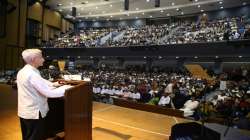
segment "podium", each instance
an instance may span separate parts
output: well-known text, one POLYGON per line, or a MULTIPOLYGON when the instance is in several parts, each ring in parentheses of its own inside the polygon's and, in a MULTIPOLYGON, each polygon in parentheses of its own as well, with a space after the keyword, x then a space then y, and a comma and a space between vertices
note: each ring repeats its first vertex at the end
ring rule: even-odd
POLYGON ((67 90, 66 90, 64 98, 60 98, 48 99, 49 106, 50 110, 47 116, 46 123, 48 129, 47 130, 47 136, 45 137, 49 137, 55 135, 60 132, 64 131, 65 135, 63 140, 92 140, 92 87, 90 83, 88 82, 68 82, 75 87, 73 87, 67 90))

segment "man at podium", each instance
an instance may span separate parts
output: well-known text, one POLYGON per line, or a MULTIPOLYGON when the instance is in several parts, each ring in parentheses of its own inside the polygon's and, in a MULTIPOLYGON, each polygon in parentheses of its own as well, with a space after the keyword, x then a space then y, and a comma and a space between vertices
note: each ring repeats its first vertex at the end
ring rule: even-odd
POLYGON ((42 51, 38 49, 27 49, 22 52, 23 61, 24 60, 26 64, 18 73, 17 76, 18 98, 18 116, 20 117, 20 121, 22 134, 22 140, 43 140, 45 130, 44 126, 45 126, 44 121, 49 109, 48 105, 47 98, 56 98, 64 96, 65 90, 72 86, 66 85, 58 87, 60 85, 57 83, 53 83, 47 80, 42 78, 38 69, 38 67, 43 66, 44 59, 42 55, 42 51))

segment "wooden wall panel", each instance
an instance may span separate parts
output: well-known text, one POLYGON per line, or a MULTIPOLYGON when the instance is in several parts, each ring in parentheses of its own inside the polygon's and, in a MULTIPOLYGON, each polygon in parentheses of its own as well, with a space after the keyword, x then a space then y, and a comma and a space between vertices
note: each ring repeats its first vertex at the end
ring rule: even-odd
POLYGON ((43 8, 41 4, 38 2, 36 2, 36 3, 28 8, 28 18, 31 19, 38 20, 36 21, 42 22, 42 12, 43 8))

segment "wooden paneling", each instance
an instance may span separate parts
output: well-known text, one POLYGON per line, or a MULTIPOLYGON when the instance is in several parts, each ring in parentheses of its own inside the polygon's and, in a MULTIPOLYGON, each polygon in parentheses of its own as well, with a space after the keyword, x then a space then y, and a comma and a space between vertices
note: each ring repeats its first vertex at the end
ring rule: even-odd
POLYGON ((41 4, 38 2, 36 2, 36 3, 28 8, 28 18, 31 19, 38 20, 36 21, 42 22, 42 9, 43 11, 42 7, 43 8, 41 4))
POLYGON ((44 24, 52 26, 59 29, 61 28, 61 16, 58 12, 47 9, 45 9, 44 18, 44 24))

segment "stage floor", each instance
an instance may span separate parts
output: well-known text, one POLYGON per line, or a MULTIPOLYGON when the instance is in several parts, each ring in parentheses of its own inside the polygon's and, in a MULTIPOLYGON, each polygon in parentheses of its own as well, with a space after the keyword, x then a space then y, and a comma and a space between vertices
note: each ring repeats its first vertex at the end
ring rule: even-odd
MULTIPOLYGON (((171 128, 174 124, 182 122, 187 122, 187 120, 180 118, 147 112, 130 109, 112 105, 95 102, 93 102, 93 126, 92 124, 93 130, 93 140, 101 140, 105 139, 112 140, 168 140, 171 130, 171 128)), ((16 109, 2 109, 0 112, 0 140, 21 140, 21 133, 19 123, 19 118, 18 120, 16 109)))

